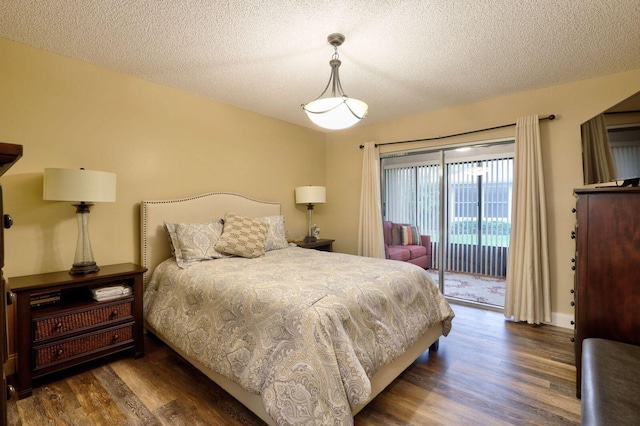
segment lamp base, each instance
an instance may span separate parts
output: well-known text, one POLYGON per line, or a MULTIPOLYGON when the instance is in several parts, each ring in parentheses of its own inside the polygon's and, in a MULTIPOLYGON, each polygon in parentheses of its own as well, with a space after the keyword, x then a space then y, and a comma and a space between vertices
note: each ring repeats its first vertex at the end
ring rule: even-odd
POLYGON ((306 243, 310 243, 317 242, 317 238, 314 236, 306 236, 303 241, 306 243))
POLYGON ((78 229, 76 248, 73 265, 69 273, 73 275, 82 275, 97 272, 99 269, 94 260, 89 237, 88 224, 90 209, 94 204, 82 202, 79 204, 73 204, 76 209, 76 214, 78 229))
POLYGON ((99 271, 99 268, 95 262, 85 262, 81 263, 74 263, 68 274, 75 275, 80 275, 87 274, 99 271))

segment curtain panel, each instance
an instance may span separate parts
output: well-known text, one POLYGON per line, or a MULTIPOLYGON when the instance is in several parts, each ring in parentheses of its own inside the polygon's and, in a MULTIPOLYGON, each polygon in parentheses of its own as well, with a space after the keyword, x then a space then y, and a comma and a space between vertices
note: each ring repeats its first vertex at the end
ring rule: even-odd
POLYGON ((547 229, 546 207, 538 115, 519 118, 516 123, 516 138, 514 164, 512 223, 510 238, 510 247, 508 255, 507 278, 504 313, 505 317, 534 324, 551 321, 551 313, 547 229))
POLYGON ((608 182, 614 180, 616 176, 616 172, 609 139, 605 118, 603 113, 586 122, 581 125, 581 130, 583 157, 584 182, 588 184, 595 183, 608 182))
POLYGON ((383 236, 381 202, 380 171, 380 165, 379 148, 375 146, 375 142, 369 142, 364 144, 361 189, 359 226, 358 243, 358 254, 362 256, 378 258, 385 258, 385 252, 383 236))

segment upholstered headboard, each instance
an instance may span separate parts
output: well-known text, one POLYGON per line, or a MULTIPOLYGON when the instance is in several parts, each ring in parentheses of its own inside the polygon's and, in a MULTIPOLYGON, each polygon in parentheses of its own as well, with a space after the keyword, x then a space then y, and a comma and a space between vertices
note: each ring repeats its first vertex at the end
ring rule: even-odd
POLYGON ((164 222, 185 223, 206 222, 223 218, 227 211, 250 217, 257 217, 277 215, 281 214, 281 207, 278 203, 255 200, 238 194, 222 192, 215 192, 180 199, 155 201, 141 201, 141 253, 142 265, 148 269, 145 275, 145 285, 158 264, 171 256, 169 240, 164 227, 164 222))

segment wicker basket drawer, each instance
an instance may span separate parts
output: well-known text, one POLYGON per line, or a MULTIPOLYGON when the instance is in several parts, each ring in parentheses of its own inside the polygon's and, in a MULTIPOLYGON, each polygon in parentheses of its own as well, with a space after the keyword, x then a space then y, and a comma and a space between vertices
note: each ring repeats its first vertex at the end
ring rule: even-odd
POLYGON ((49 338, 60 336, 77 331, 90 328, 99 325, 104 325, 111 322, 124 320, 133 318, 133 314, 132 300, 126 300, 119 303, 106 305, 102 305, 61 315, 44 318, 37 318, 33 320, 34 340, 36 342, 49 338))
POLYGON ((34 358, 35 368, 39 368, 58 363, 79 356, 104 349, 109 347, 126 343, 128 341, 132 342, 133 330, 133 324, 129 324, 125 326, 89 335, 63 341, 45 346, 34 348, 34 358))

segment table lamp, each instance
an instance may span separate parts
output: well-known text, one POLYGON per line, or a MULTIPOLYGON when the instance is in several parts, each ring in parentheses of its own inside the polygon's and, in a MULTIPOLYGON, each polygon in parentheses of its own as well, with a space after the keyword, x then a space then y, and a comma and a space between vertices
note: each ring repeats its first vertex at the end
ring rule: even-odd
POLYGON ((73 205, 76 209, 76 215, 78 227, 77 245, 74 260, 70 274, 86 274, 98 271, 99 268, 94 260, 89 237, 88 226, 89 213, 93 202, 116 202, 116 175, 108 172, 77 169, 45 168, 44 173, 43 200, 79 202, 73 205))
POLYGON ((304 238, 304 242, 316 242, 317 238, 312 233, 312 213, 314 204, 326 203, 326 188, 322 186, 303 186, 295 188, 295 196, 297 204, 307 204, 308 214, 308 235, 304 238))

